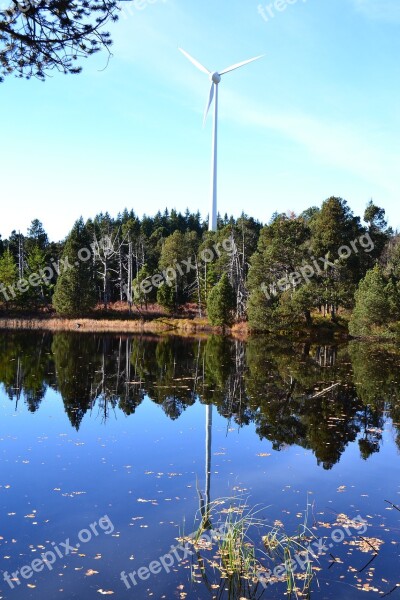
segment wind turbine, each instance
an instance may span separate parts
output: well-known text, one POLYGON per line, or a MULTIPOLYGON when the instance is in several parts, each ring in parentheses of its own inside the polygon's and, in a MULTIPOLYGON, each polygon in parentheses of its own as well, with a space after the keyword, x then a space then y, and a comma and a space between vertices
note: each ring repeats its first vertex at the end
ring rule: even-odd
POLYGON ((209 76, 211 82, 211 86, 207 103, 204 115, 203 126, 205 123, 215 95, 213 128, 212 149, 211 182, 211 201, 209 219, 209 231, 217 231, 217 152, 218 130, 218 86, 220 83, 223 75, 246 65, 263 57, 264 54, 231 66, 219 72, 215 71, 210 71, 183 49, 179 48, 180 52, 195 66, 201 71, 209 76))

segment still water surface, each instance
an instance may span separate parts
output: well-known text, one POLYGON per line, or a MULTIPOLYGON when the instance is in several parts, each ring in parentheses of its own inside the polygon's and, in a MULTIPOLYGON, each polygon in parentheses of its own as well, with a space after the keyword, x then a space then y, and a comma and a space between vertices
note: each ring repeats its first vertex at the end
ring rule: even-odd
MULTIPOLYGON (((259 510, 258 517, 294 536, 305 518, 316 539, 322 535, 331 548, 317 559, 310 597, 329 600, 379 597, 399 598, 400 513, 393 505, 400 506, 400 350, 394 346, 353 343, 340 346, 275 342, 260 336, 246 343, 213 337, 202 340, 80 334, 2 333, 0 340, 0 554, 1 558, 0 599, 85 599, 114 598, 195 599, 230 598, 216 571, 208 569, 207 581, 191 582, 194 559, 187 559, 142 580, 128 590, 119 576, 147 566, 167 553, 181 535, 192 533, 200 505, 219 498, 233 498, 259 510), (337 543, 330 538, 341 513, 352 519, 360 515, 369 523, 363 541, 356 531, 337 543), (2 572, 14 573, 56 547, 62 554, 27 578, 6 582, 2 572), (106 516, 95 534, 89 526, 106 516)), ((268 585, 261 598, 285 598, 285 583, 268 585)), ((264 550, 259 531, 252 532, 258 550, 264 550)), ((262 586, 253 597, 243 589, 235 598, 260 597, 262 586)))

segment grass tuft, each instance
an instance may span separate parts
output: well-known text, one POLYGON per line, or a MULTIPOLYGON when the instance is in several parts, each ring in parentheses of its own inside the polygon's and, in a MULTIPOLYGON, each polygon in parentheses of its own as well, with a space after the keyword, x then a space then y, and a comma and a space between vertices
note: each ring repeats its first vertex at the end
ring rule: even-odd
POLYGON ((215 499, 197 519, 199 523, 193 535, 185 539, 193 545, 196 560, 192 565, 192 581, 205 583, 215 599, 227 598, 231 600, 258 600, 264 593, 267 586, 277 583, 286 583, 286 595, 290 598, 308 598, 313 577, 312 558, 306 549, 310 540, 314 537, 307 525, 307 513, 296 535, 292 536, 287 535, 281 523, 277 523, 272 526, 260 515, 264 508, 260 507, 250 507, 243 498, 235 498, 215 499), (293 556, 303 552, 304 572, 295 573, 293 556), (279 564, 282 575, 268 575, 279 564), (220 583, 215 584, 216 574, 220 583))

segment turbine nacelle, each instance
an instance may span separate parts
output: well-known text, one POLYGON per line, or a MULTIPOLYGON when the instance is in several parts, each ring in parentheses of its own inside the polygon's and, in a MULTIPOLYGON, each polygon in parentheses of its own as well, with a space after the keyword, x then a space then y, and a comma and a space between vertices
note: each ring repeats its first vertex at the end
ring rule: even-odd
POLYGON ((208 69, 197 60, 184 50, 181 48, 179 48, 180 52, 197 68, 204 73, 208 75, 211 82, 211 88, 209 94, 209 96, 204 115, 204 123, 206 119, 211 105, 214 98, 215 86, 220 83, 223 75, 239 68, 263 57, 265 55, 258 56, 253 58, 233 65, 219 72, 215 71, 213 72, 208 69))

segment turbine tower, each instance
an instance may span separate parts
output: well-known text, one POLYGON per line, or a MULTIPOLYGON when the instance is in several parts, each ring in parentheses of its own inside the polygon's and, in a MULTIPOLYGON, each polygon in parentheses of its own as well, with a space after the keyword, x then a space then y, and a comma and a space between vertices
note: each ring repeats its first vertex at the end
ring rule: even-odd
POLYGON ((212 146, 211 182, 211 198, 209 218, 209 231, 217 231, 217 156, 218 134, 218 86, 220 83, 223 75, 237 69, 263 57, 264 55, 258 56, 248 60, 238 63, 219 72, 215 72, 210 71, 183 49, 179 48, 183 55, 202 72, 208 75, 211 81, 211 86, 207 103, 204 115, 203 125, 204 125, 214 98, 215 96, 212 146))

